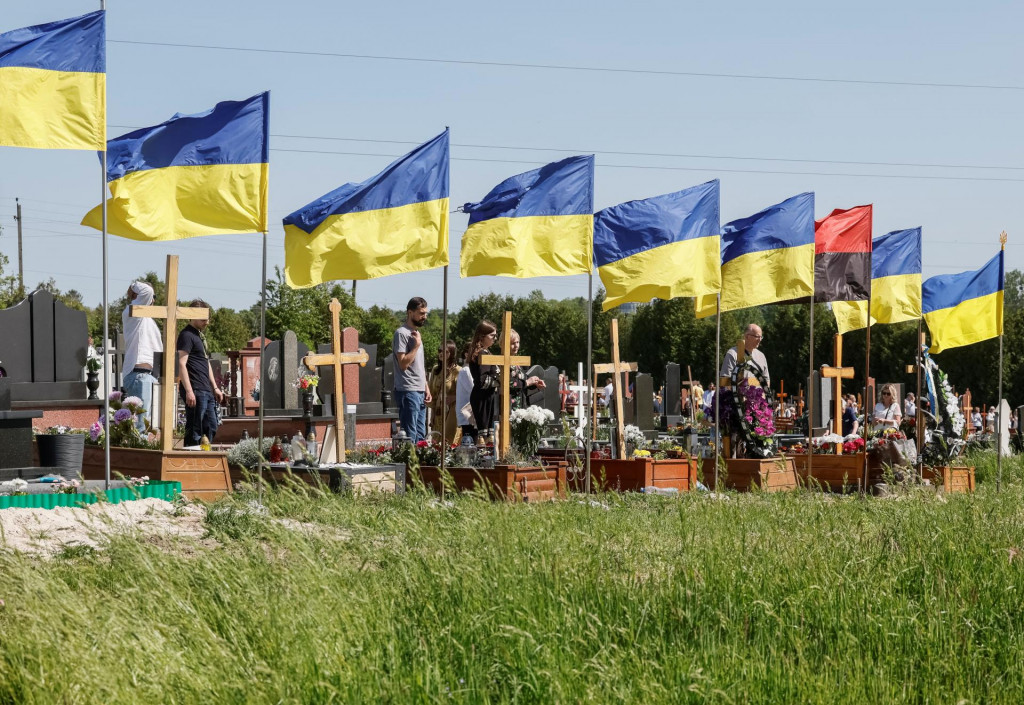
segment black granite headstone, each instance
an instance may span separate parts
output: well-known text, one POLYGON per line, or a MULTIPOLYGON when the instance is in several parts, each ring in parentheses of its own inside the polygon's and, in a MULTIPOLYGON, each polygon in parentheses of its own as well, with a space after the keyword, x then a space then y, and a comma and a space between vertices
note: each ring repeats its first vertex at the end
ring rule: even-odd
POLYGON ((377 344, 364 344, 360 342, 359 347, 365 350, 368 356, 368 363, 364 366, 358 368, 359 376, 359 402, 357 406, 357 415, 383 414, 383 405, 381 397, 382 385, 382 368, 376 366, 377 344))
POLYGON ((663 401, 663 427, 668 428, 684 421, 681 410, 681 375, 680 366, 676 363, 667 363, 665 377, 665 397, 663 401))
POLYGON ((87 392, 82 376, 88 343, 87 321, 85 312, 71 309, 61 302, 55 300, 49 291, 39 290, 34 292, 24 301, 0 312, 0 365, 11 385, 11 401, 65 401, 86 399, 87 392))
POLYGON ((300 372, 309 373, 300 360, 310 352, 304 343, 298 341, 292 331, 286 331, 282 341, 271 341, 265 349, 263 372, 261 376, 261 395, 265 395, 263 399, 265 414, 295 416, 302 413, 298 392, 294 386, 300 372))
POLYGON ((383 366, 383 376, 381 388, 381 400, 387 413, 393 413, 397 411, 394 400, 394 355, 390 354, 384 359, 383 366))
POLYGON ((653 381, 650 375, 643 373, 638 373, 635 378, 634 396, 636 412, 636 425, 643 431, 655 430, 653 399, 653 381))

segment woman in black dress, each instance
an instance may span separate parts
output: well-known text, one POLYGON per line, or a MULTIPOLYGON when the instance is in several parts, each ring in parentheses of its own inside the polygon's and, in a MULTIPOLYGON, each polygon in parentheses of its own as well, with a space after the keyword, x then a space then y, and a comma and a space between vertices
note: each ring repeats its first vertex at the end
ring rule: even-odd
POLYGON ((470 396, 470 404, 476 425, 462 425, 463 436, 469 436, 476 442, 478 432, 487 432, 493 428, 495 417, 495 401, 500 381, 497 365, 480 365, 479 356, 486 353, 496 340, 496 326, 488 320, 483 320, 477 326, 469 348, 467 363, 473 382, 473 386, 470 396))

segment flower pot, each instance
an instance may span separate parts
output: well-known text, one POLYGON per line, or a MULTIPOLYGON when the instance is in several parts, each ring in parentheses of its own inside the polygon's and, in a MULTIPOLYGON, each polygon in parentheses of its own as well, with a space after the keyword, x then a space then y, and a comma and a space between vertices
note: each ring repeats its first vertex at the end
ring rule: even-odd
POLYGON ((313 392, 310 390, 304 390, 301 395, 302 399, 303 416, 309 419, 312 415, 313 409, 313 392))
POLYGON ((60 475, 70 478, 77 478, 81 474, 82 468, 85 436, 80 434, 44 434, 36 437, 39 454, 39 463, 41 467, 56 467, 61 469, 60 475))

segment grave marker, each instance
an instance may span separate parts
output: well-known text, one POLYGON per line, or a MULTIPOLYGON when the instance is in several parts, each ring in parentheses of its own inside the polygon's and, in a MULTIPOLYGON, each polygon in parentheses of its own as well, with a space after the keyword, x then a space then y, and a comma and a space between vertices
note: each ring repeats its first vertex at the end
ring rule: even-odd
POLYGON ((640 373, 635 376, 635 387, 634 400, 636 411, 636 424, 641 431, 655 431, 653 396, 653 380, 650 374, 640 373))
POLYGON ((676 363, 671 362, 666 365, 665 372, 665 396, 662 407, 663 413, 663 425, 666 430, 682 422, 681 409, 681 377, 680 366, 676 363))
POLYGON ((630 371, 637 372, 637 363, 624 363, 620 361, 619 351, 618 324, 617 318, 612 318, 610 329, 612 362, 594 365, 594 375, 609 373, 612 375, 613 385, 613 395, 615 400, 616 422, 618 432, 616 442, 618 457, 624 459, 625 455, 624 426, 623 419, 623 391, 621 387, 622 376, 624 372, 630 371))
POLYGON ((510 445, 510 396, 508 390, 508 383, 513 365, 526 366, 530 364, 530 358, 526 356, 512 356, 510 346, 512 337, 508 332, 512 330, 511 321, 511 311, 505 311, 504 316, 502 335, 502 353, 498 355, 479 355, 479 365, 497 365, 501 370, 501 383, 504 387, 501 391, 502 404, 500 426, 500 454, 502 458, 506 455, 510 445))
MULTIPOLYGON (((832 379, 834 387, 833 393, 832 426, 833 433, 842 435, 842 390, 841 383, 842 379, 852 379, 854 375, 854 367, 842 367, 842 334, 837 334, 834 338, 834 366, 821 365, 821 376, 826 379, 832 379)), ((837 455, 842 455, 842 443, 837 443, 835 451, 837 455)), ((822 402, 822 410, 828 407, 822 402)))
POLYGON ((343 402, 344 384, 342 370, 342 365, 355 364, 365 365, 369 358, 364 350, 346 353, 342 352, 341 343, 341 331, 339 321, 339 314, 342 307, 336 298, 331 301, 329 308, 331 315, 332 343, 332 353, 326 354, 306 355, 303 360, 304 365, 311 369, 321 366, 329 366, 333 367, 335 409, 335 433, 336 457, 339 462, 345 462, 345 418, 343 402))
MULTIPOLYGON (((176 350, 177 324, 178 319, 189 320, 205 320, 209 318, 209 309, 177 306, 177 295, 178 255, 168 255, 166 269, 166 306, 130 306, 130 317, 162 319, 164 323, 163 347, 165 351, 176 350)), ((161 381, 164 392, 161 407, 161 449, 166 452, 172 450, 173 440, 173 430, 176 426, 175 397, 171 389, 175 379, 174 367, 176 362, 176 355, 164 354, 161 381)))

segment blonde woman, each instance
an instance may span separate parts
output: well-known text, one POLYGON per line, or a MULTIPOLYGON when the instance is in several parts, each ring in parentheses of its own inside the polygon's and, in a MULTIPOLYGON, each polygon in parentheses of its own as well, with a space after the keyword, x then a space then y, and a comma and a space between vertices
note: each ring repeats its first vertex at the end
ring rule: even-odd
POLYGON ((456 359, 456 346, 454 341, 449 340, 439 352, 438 361, 430 373, 428 385, 432 399, 431 406, 433 431, 440 431, 442 412, 446 413, 443 434, 445 441, 449 444, 456 442, 458 428, 455 409, 457 381, 460 369, 456 359))
POLYGON ((902 413, 899 401, 896 396, 895 385, 889 384, 883 386, 880 395, 880 400, 875 405, 873 417, 874 422, 873 431, 880 432, 890 428, 898 429, 902 419, 902 413))

